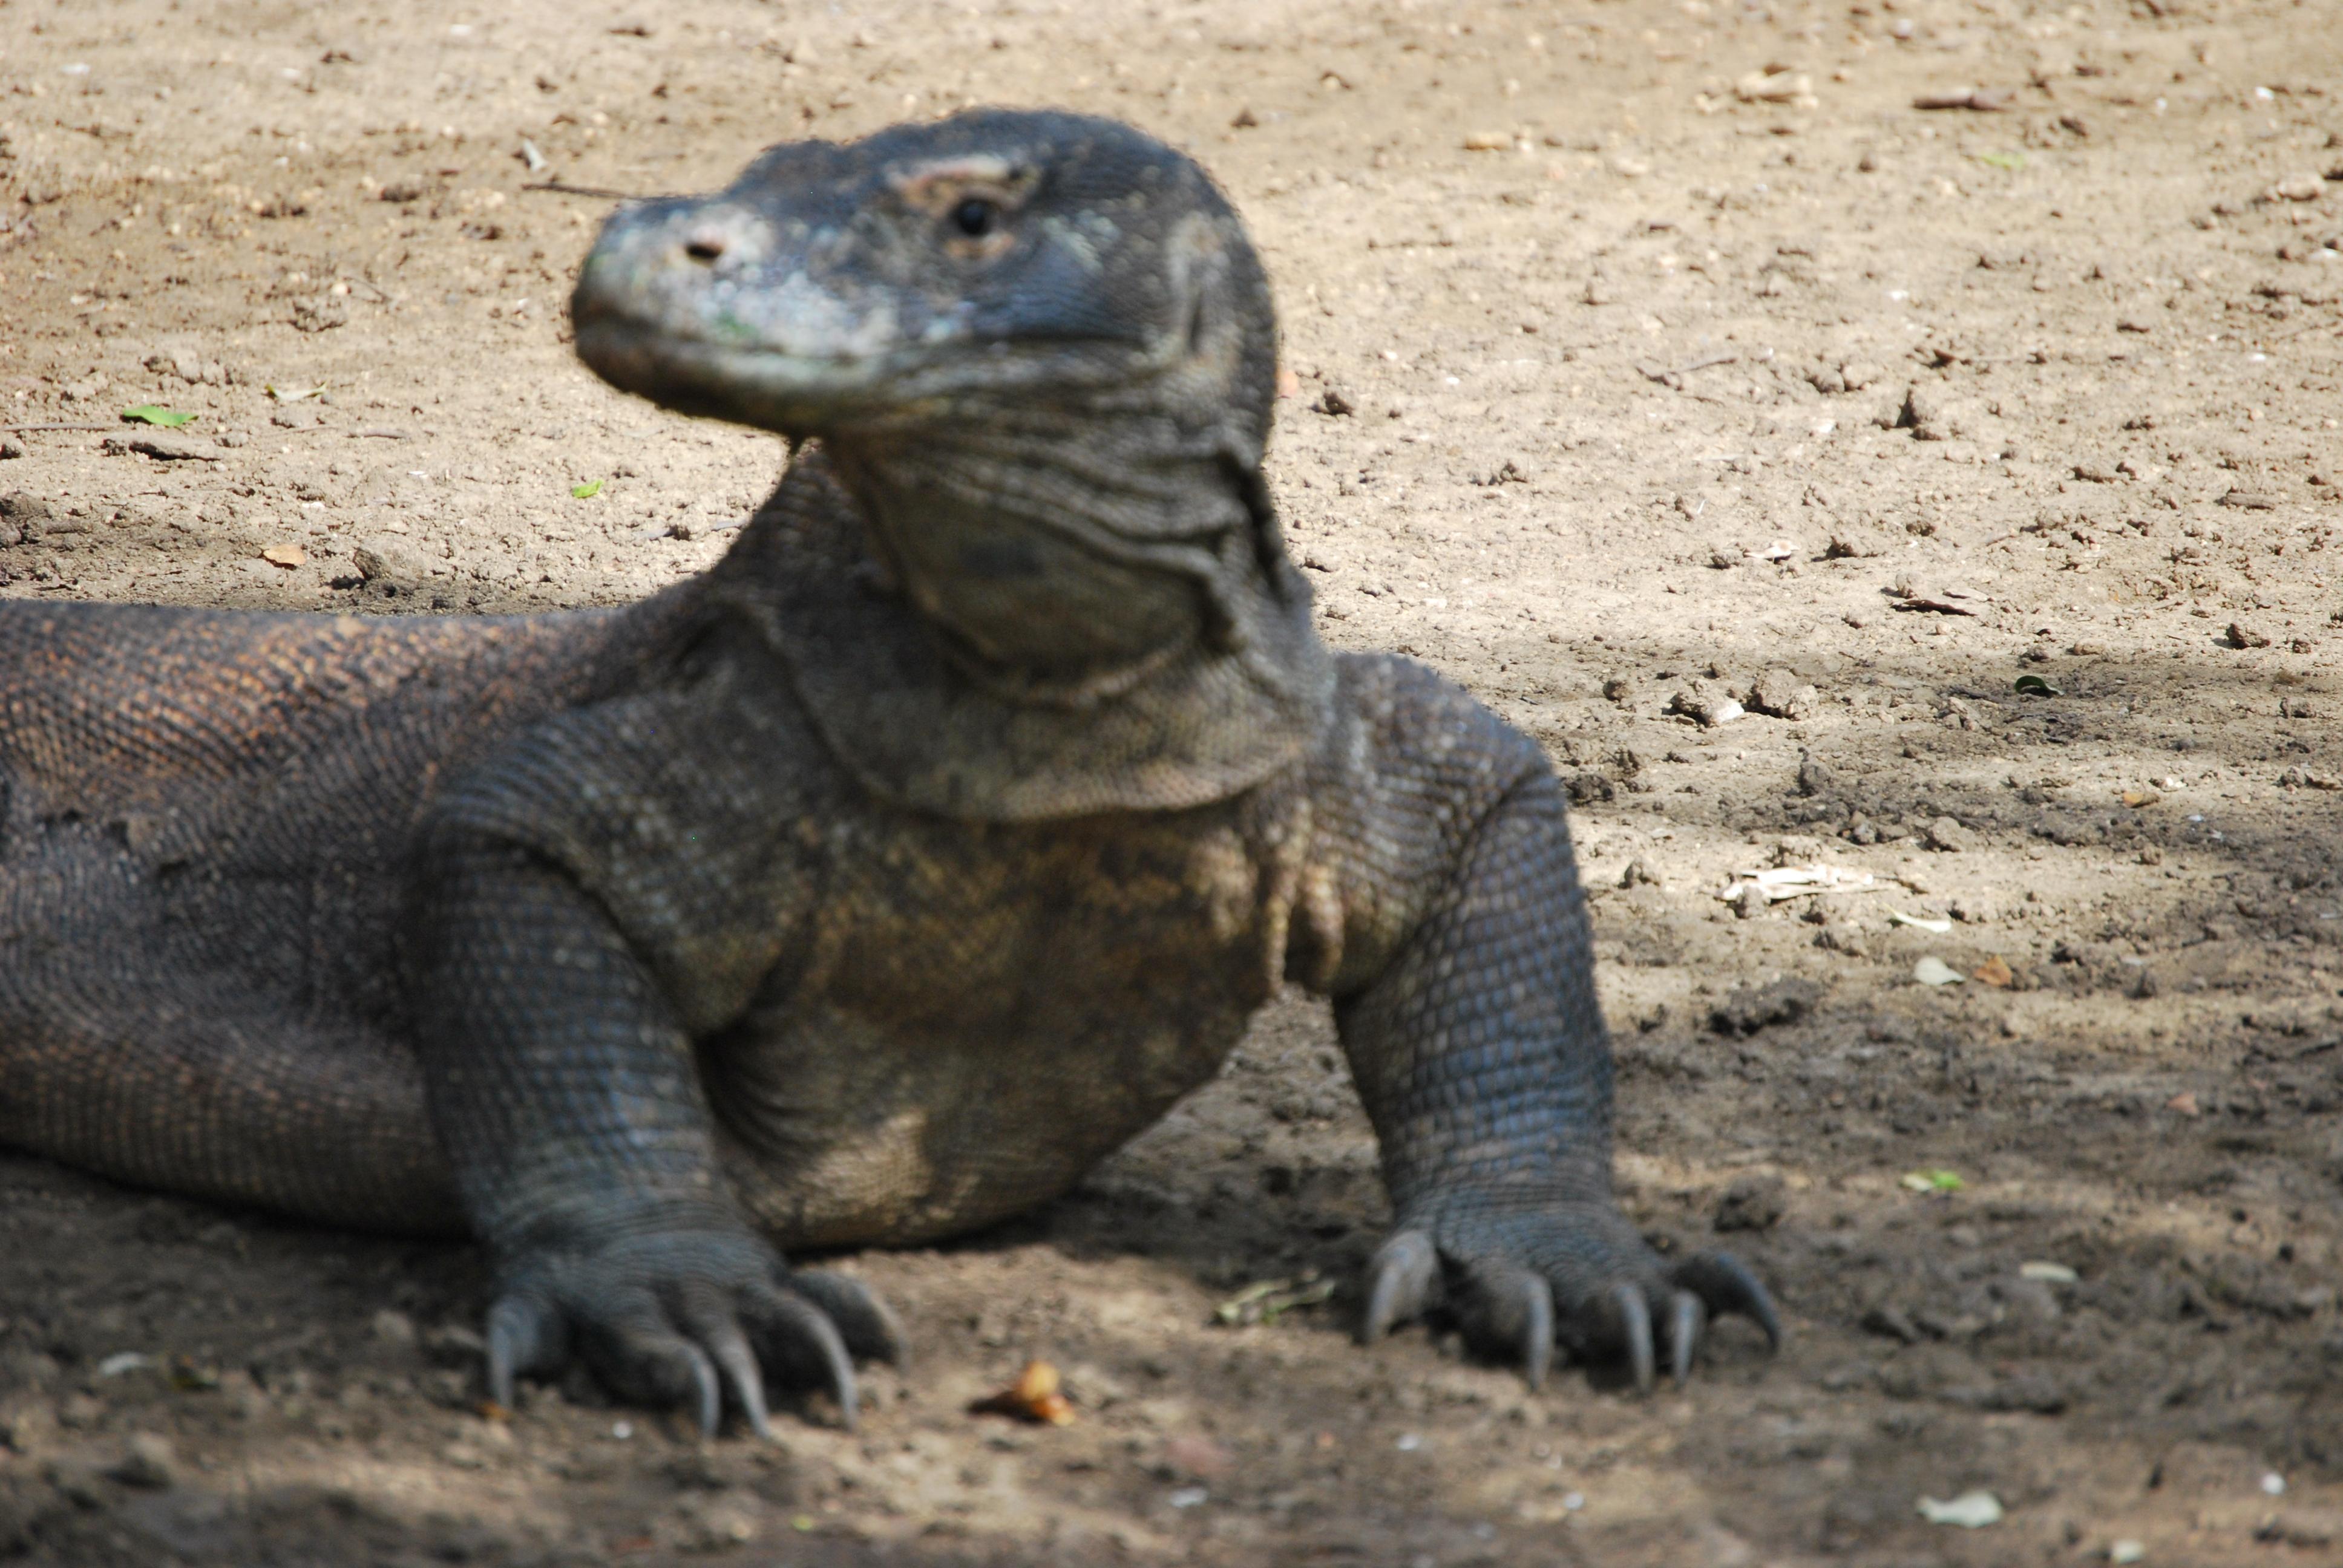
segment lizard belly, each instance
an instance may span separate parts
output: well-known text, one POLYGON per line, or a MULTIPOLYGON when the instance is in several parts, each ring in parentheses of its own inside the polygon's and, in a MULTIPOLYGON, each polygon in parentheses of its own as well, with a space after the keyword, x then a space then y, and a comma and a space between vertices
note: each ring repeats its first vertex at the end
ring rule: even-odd
POLYGON ((1127 818, 1111 833, 1065 824, 1029 830, 935 829, 922 843, 872 846, 815 932, 807 970, 702 1055, 704 1077, 728 1143, 727 1174, 751 1214, 787 1245, 911 1242, 976 1228, 1054 1197, 1214 1073, 1278 979, 1284 924, 1272 869, 1225 821, 1179 819, 1135 836, 1127 818))

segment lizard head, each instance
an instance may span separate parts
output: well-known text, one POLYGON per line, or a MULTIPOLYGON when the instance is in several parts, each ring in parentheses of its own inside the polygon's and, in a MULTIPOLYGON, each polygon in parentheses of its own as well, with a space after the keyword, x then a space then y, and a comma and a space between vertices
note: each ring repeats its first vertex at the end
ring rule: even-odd
POLYGON ((1265 437, 1273 383, 1274 326, 1260 266, 1229 206, 1193 161, 1121 123, 1061 113, 984 110, 889 128, 851 145, 811 140, 773 146, 719 193, 636 202, 611 216, 582 267, 571 307, 579 355, 613 384, 669 407, 803 437, 958 423, 1046 403, 1103 415, 1140 398, 1151 414, 1182 416, 1257 452, 1265 437))
POLYGON ((867 525, 873 559, 970 666, 1095 688, 1100 673, 1140 669, 1196 645, 1245 648, 1263 614, 1287 615, 1307 594, 1283 554, 1260 469, 1273 407, 1276 331, 1265 276, 1234 212, 1194 161, 1124 124, 1061 113, 984 110, 887 129, 856 143, 799 142, 772 147, 719 193, 638 202, 611 216, 582 267, 572 305, 578 352, 605 379, 674 409, 820 440, 867 525))

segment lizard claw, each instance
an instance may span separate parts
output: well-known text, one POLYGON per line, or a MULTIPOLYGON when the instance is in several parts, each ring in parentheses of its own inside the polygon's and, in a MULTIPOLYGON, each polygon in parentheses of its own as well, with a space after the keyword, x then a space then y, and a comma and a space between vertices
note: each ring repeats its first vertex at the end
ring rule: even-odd
POLYGON ((488 1327, 488 1382, 491 1399, 509 1406, 517 1376, 558 1372, 575 1342, 601 1382, 630 1402, 686 1408, 704 1434, 716 1434, 729 1402, 759 1439, 774 1435, 766 1380, 821 1385, 837 1396, 842 1425, 853 1432, 859 1422, 858 1355, 901 1361, 904 1341, 900 1324, 880 1300, 858 1282, 833 1273, 789 1271, 763 1243, 746 1232, 669 1231, 600 1247, 539 1256, 524 1263, 490 1311, 488 1327))
POLYGON ((1523 1332, 1525 1381, 1534 1392, 1543 1387, 1550 1368, 1554 1346, 1554 1306, 1551 1284, 1541 1276, 1531 1274, 1523 1281, 1524 1319, 1523 1332))
POLYGON ((1612 1298, 1616 1305, 1636 1387, 1640 1392, 1650 1393, 1655 1382, 1655 1355, 1650 1314, 1641 1292, 1632 1284, 1621 1283, 1613 1288, 1612 1298))
POLYGON ((850 1433, 859 1430, 859 1391, 851 1356, 837 1324, 819 1305, 792 1291, 769 1286, 749 1292, 749 1305, 757 1317, 764 1337, 778 1352, 776 1359, 794 1372, 828 1384, 839 1404, 843 1426, 850 1433))
POLYGON ((1700 1296, 1690 1291, 1680 1289, 1674 1294, 1670 1332, 1671 1369, 1674 1382, 1681 1390, 1688 1381, 1694 1352, 1706 1322, 1708 1310, 1700 1296))
POLYGON ((1728 1253, 1711 1251, 1689 1257, 1674 1271, 1677 1284, 1699 1296, 1715 1314, 1737 1312, 1755 1321, 1767 1339, 1769 1349, 1778 1350, 1784 1334, 1778 1313, 1765 1288, 1740 1260, 1728 1253))
POLYGON ((487 1352, 488 1398, 508 1411, 515 1407, 517 1375, 558 1368, 567 1359, 568 1336, 565 1321, 551 1302, 533 1295, 516 1292, 500 1297, 493 1305, 488 1318, 487 1352))
POLYGON ((1360 1339, 1370 1344, 1395 1324, 1439 1303, 1452 1311, 1468 1342, 1482 1353, 1513 1362, 1534 1389, 1545 1382, 1556 1353, 1618 1360, 1639 1391, 1650 1392, 1658 1382, 1661 1349, 1667 1352, 1667 1372, 1680 1387, 1687 1382, 1715 1316, 1746 1314, 1778 1348, 1781 1322, 1768 1293, 1745 1265, 1725 1252, 1703 1253, 1674 1263, 1659 1255, 1609 1201, 1580 1200, 1525 1205, 1511 1193, 1487 1204, 1455 1199, 1393 1233, 1375 1255, 1360 1339))
POLYGON ((908 1361, 907 1338, 899 1319, 882 1299, 858 1280, 831 1271, 808 1270, 789 1273, 787 1289, 812 1303, 830 1322, 855 1359, 881 1361, 901 1368, 908 1361))
POLYGON ((1397 1324, 1418 1317, 1429 1303, 1438 1268, 1437 1250, 1430 1235, 1416 1229, 1393 1233, 1379 1249, 1372 1263, 1369 1304, 1359 1335, 1362 1344, 1373 1344, 1397 1324))
POLYGON ((680 1348, 692 1382, 693 1404, 698 1426, 703 1436, 713 1437, 717 1432, 722 1407, 720 1387, 716 1371, 707 1353, 695 1345, 687 1343, 680 1348))

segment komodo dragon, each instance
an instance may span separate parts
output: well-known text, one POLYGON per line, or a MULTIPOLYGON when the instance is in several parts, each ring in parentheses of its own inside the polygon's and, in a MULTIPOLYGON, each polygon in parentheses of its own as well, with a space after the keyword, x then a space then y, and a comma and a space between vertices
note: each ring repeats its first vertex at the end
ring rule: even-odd
POLYGON ((1474 1343, 1544 1377, 1554 1351, 1685 1374, 1710 1313, 1740 1311, 1779 1336, 1766 1292, 1730 1256, 1659 1257, 1614 1204, 1610 1064, 1561 794, 1538 748, 1417 663, 1324 649, 1260 472, 1272 407, 1276 333, 1263 273, 1232 209, 1193 162, 1122 125, 1062 114, 990 111, 767 152, 724 192, 623 207, 586 259, 572 305, 578 352, 605 378, 669 407, 768 428, 799 443, 780 485, 715 568, 628 608, 518 618, 382 618, 20 602, 0 608, 0 1141, 130 1181, 370 1230, 474 1233, 491 1252, 490 1392, 579 1354, 617 1394, 768 1428, 765 1372, 827 1382, 852 1422, 855 1358, 899 1352, 894 1320, 860 1284, 785 1264, 778 1248, 917 1242, 970 1231, 1051 1199, 1215 1073, 1255 1010, 1287 980, 1332 998, 1396 1215, 1372 1267, 1363 1339, 1443 1302, 1474 1343))

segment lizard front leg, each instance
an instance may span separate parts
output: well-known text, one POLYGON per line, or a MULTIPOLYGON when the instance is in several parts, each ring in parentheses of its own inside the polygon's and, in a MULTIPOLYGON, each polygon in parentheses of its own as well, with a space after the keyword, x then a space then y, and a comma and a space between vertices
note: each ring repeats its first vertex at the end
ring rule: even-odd
POLYGON ((717 1173, 712 1130, 687 1032, 645 964, 596 900, 541 853, 460 824, 441 826, 427 849, 410 984, 429 1107, 474 1228, 494 1259, 498 1292, 488 1320, 490 1397, 509 1405, 516 1373, 557 1372, 575 1349, 613 1392, 641 1403, 689 1405, 704 1432, 716 1430, 727 1388, 754 1431, 769 1435, 763 1370, 827 1380, 850 1429, 858 1412, 852 1355, 896 1359, 901 1341, 890 1312, 858 1283, 839 1275, 793 1271, 741 1218, 717 1173))
MULTIPOLYGON (((1542 1382, 1555 1347, 1580 1355, 1623 1355, 1641 1387, 1654 1381, 1656 1339, 1682 1381, 1711 1313, 1745 1312, 1778 1344, 1780 1322, 1765 1290, 1737 1259, 1712 1251, 1674 1262, 1656 1254, 1616 1207, 1612 1190, 1612 1060, 1594 988, 1589 920, 1574 867, 1561 794, 1541 758, 1528 764, 1469 831, 1404 941, 1371 982, 1337 1000, 1337 1020, 1378 1141, 1396 1223, 1374 1261, 1362 1339, 1369 1342, 1444 1297, 1477 1349, 1518 1356, 1533 1386, 1542 1382)), ((1479 714, 1496 756, 1527 744, 1479 714)))

